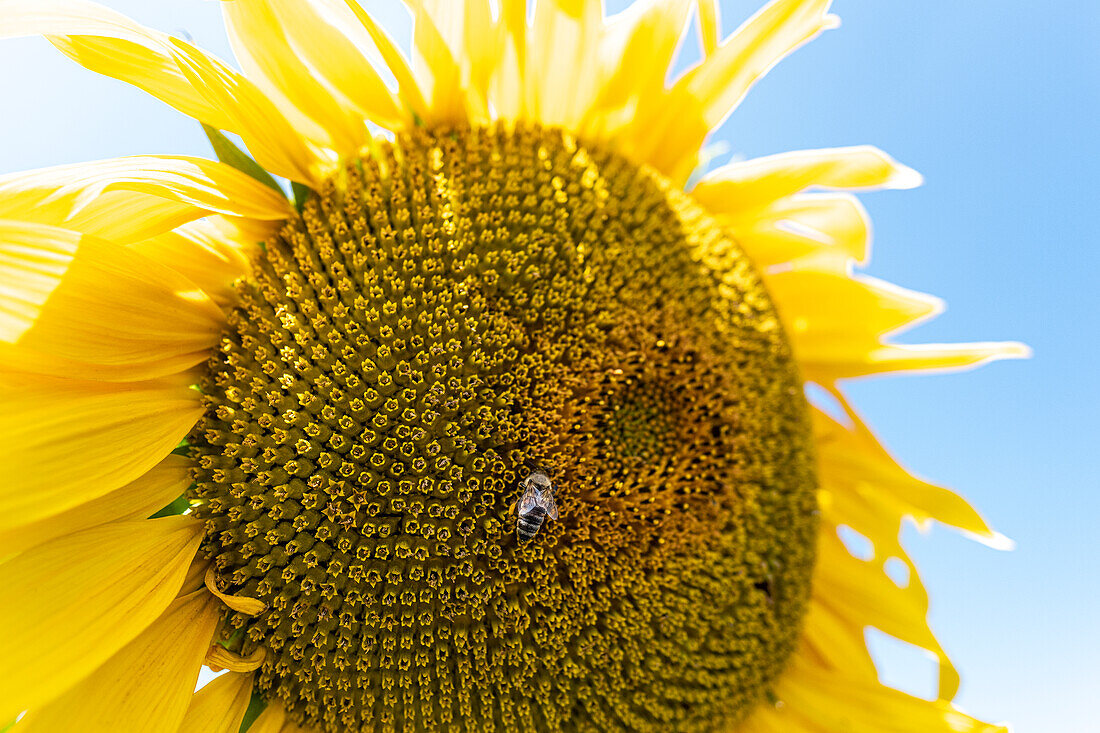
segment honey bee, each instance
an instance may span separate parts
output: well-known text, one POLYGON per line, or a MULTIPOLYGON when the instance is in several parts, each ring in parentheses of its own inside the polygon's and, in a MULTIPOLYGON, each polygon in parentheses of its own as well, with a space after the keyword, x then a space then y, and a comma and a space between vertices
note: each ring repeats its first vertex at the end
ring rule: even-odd
POLYGON ((522 484, 523 492, 516 505, 517 523, 517 536, 520 543, 530 541, 539 532, 547 516, 555 521, 559 516, 554 497, 555 488, 548 475, 543 471, 536 469, 525 478, 522 484))

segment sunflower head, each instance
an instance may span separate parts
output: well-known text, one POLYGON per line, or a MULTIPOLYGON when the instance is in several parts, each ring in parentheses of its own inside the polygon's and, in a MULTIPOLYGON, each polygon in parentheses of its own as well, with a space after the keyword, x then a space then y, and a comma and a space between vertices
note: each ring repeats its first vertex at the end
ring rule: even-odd
POLYGON ((257 255, 203 386, 205 413, 191 439, 197 479, 189 494, 195 517, 205 520, 204 548, 232 593, 264 601, 263 613, 232 615, 222 638, 242 655, 267 652, 257 682, 302 721, 334 732, 399 722, 410 729, 473 728, 495 713, 509 730, 626 724, 633 730, 694 730, 741 718, 771 684, 795 646, 809 590, 816 513, 809 427, 794 365, 773 307, 746 256, 697 205, 653 173, 555 130, 521 126, 414 132, 343 168, 257 255), (563 516, 525 545, 516 541, 514 509, 522 480, 534 464, 554 479, 563 516))
POLYGON ((130 158, 0 177, 0 295, 0 393, 10 407, 0 419, 13 470, 0 492, 0 583, 17 601, 0 609, 0 663, 23 671, 0 688, 0 720, 21 714, 17 733, 79 729, 235 733, 242 727, 263 733, 425 730, 947 732, 992 730, 950 705, 959 679, 925 623, 927 598, 896 536, 901 518, 936 519, 989 538, 997 537, 958 496, 909 476, 886 453, 839 392, 838 380, 882 372, 967 366, 1024 351, 1016 344, 898 345, 890 336, 937 311, 939 302, 853 273, 869 252, 867 215, 846 189, 913 186, 919 176, 872 147, 806 151, 721 166, 690 185, 704 139, 776 60, 835 23, 826 0, 776 0, 724 39, 713 1, 645 0, 608 19, 599 0, 407 0, 415 21, 411 64, 373 16, 352 0, 228 0, 221 5, 241 72, 195 47, 82 0, 0 0, 0 33, 42 33, 78 63, 138 85, 203 123, 221 162, 171 156, 130 158), (927 703, 880 686, 862 637, 870 625, 930 651, 940 662, 939 698, 927 703), (669 83, 668 73, 694 10, 703 58, 669 83), (842 525, 866 534, 879 554, 869 563, 848 554, 835 533, 842 525), (824 386, 845 414, 839 421, 806 403, 804 384, 824 386), (530 476, 552 485, 553 505, 521 502, 530 476), (907 563, 912 579, 899 588, 882 571, 887 557, 907 563), (201 664, 230 672, 191 695, 201 664))

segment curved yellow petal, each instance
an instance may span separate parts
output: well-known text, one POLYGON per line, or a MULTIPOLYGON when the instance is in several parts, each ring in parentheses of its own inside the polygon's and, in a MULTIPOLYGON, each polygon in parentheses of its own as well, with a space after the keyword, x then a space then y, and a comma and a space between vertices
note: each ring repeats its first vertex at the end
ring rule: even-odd
POLYGON ((206 359, 209 350, 217 341, 226 321, 220 309, 183 276, 115 243, 55 227, 0 220, 0 292, 4 296, 0 310, 0 357, 7 368, 57 376, 79 374, 84 377, 117 380, 150 379, 181 372, 206 359))
POLYGON ((526 82, 527 29, 527 0, 501 0, 499 18, 499 53, 489 88, 489 95, 500 118, 510 120, 524 117, 526 97, 524 89, 526 82))
POLYGON ((241 239, 240 233, 225 230, 224 220, 204 219, 183 225, 172 231, 129 245, 132 250, 181 274, 196 284, 218 305, 224 307, 235 302, 234 282, 249 272, 249 257, 252 241, 241 239))
POLYGON ((124 486, 96 499, 54 516, 0 533, 0 557, 5 557, 56 538, 89 528, 115 521, 146 519, 184 493, 191 482, 189 471, 191 460, 182 456, 170 455, 145 474, 124 486))
POLYGON ((250 615, 256 615, 266 610, 267 606, 264 602, 258 599, 246 596, 227 594, 219 590, 217 586, 217 578, 215 570, 212 566, 207 572, 204 578, 205 585, 208 590, 231 609, 238 612, 250 615))
POLYGON ((213 562, 205 558, 200 554, 196 556, 188 568, 186 576, 178 594, 180 596, 187 595, 205 587, 204 580, 205 576, 213 562))
POLYGON ((940 698, 950 700, 957 692, 959 677, 928 625, 928 595, 914 572, 905 588, 897 586, 884 571, 881 563, 887 558, 882 558, 877 562, 858 559, 848 552, 834 531, 825 524, 818 547, 815 587, 827 589, 818 593, 817 601, 831 608, 860 634, 865 626, 872 626, 896 638, 918 646, 932 653, 940 660, 940 698))
POLYGON ((836 339, 852 340, 864 336, 878 337, 898 332, 942 312, 942 301, 932 296, 905 289, 882 280, 807 263, 806 265, 777 270, 765 275, 766 282, 801 360, 812 361, 814 349, 824 347, 836 339))
POLYGON ((836 26, 839 21, 828 13, 832 0, 774 0, 737 29, 728 40, 676 85, 695 98, 702 101, 704 117, 710 129, 716 128, 737 106, 754 83, 783 58, 825 30, 836 26))
MULTIPOLYGON (((363 116, 351 107, 345 99, 339 99, 309 64, 313 57, 323 56, 329 49, 321 46, 321 37, 303 46, 293 47, 288 38, 288 28, 281 23, 268 0, 235 0, 221 4, 226 31, 236 59, 248 78, 292 121, 298 130, 308 133, 311 138, 345 156, 355 155, 367 142, 369 137, 363 116)), ((398 116, 395 105, 389 111, 391 120, 398 116)), ((331 37, 340 37, 339 33, 332 26, 331 37)))
POLYGON ((250 700, 254 674, 239 674, 230 672, 214 679, 194 694, 178 733, 238 733, 250 700))
POLYGON ((0 38, 34 35, 55 35, 53 42, 79 63, 102 66, 108 75, 128 82, 145 90, 155 88, 157 96, 185 114, 217 127, 231 119, 198 94, 182 75, 162 47, 165 35, 141 26, 122 14, 98 4, 81 0, 0 0, 0 38))
POLYGON ((1032 353, 1026 345, 1016 342, 978 342, 955 344, 867 344, 853 350, 850 344, 837 344, 834 350, 822 348, 816 350, 814 374, 823 381, 897 372, 946 372, 970 369, 996 360, 1026 358, 1032 353))
POLYGON ((460 124, 469 119, 472 113, 476 113, 482 118, 488 118, 484 110, 468 109, 464 85, 462 81, 461 56, 449 46, 442 24, 454 18, 462 18, 458 13, 450 12, 433 15, 430 0, 407 0, 414 17, 414 37, 412 59, 412 68, 420 89, 429 91, 429 121, 440 124, 460 124))
POLYGON ((832 0, 774 0, 745 23, 699 64, 681 77, 667 93, 651 100, 641 109, 620 141, 626 153, 636 160, 648 163, 679 183, 685 181, 694 167, 702 144, 709 132, 719 126, 740 102, 753 84, 781 59, 828 28, 835 27, 837 19, 827 13, 832 0))
POLYGON ((282 221, 293 214, 293 209, 284 196, 234 168, 215 161, 185 156, 132 156, 10 174, 0 177, 0 218, 53 225, 125 243, 154 236, 211 213, 271 222, 282 221))
POLYGON ((801 654, 796 654, 789 668, 781 677, 775 689, 777 705, 762 704, 738 729, 739 733, 757 733, 780 731, 797 731, 866 733, 1008 733, 1008 728, 981 722, 961 712, 949 703, 942 701, 930 702, 881 685, 875 676, 857 675, 841 669, 820 666, 801 654))
POLYGON ((84 733, 116 733, 121 730, 145 733, 177 733, 187 714, 205 651, 223 613, 216 600, 203 590, 177 599, 143 632, 87 677, 50 703, 30 710, 17 728, 22 733, 60 733, 78 730, 84 733))
MULTIPOLYGON (((364 117, 383 127, 394 129, 412 121, 400 95, 392 92, 368 56, 377 44, 363 30, 348 7, 339 0, 267 0, 293 52, 301 54, 305 62, 327 85, 341 104, 359 111, 360 124, 364 117)), ((385 58, 378 58, 377 62, 385 66, 385 58)))
POLYGON ((635 3, 613 18, 600 38, 598 58, 591 61, 589 65, 600 71, 599 92, 593 103, 586 111, 580 131, 597 138, 611 137, 614 131, 629 124, 640 104, 664 94, 667 75, 695 0, 649 0, 635 3))
MULTIPOLYGON (((367 35, 369 43, 356 44, 362 48, 374 48, 380 55, 385 65, 395 77, 401 98, 413 114, 423 120, 429 118, 429 109, 424 93, 411 67, 399 47, 373 17, 362 8, 357 0, 344 0, 347 8, 358 23, 358 27, 367 35)), ((354 29, 348 27, 349 38, 354 37, 354 29)))
POLYGON ((902 519, 907 516, 923 522, 933 518, 961 529, 996 546, 1002 540, 963 499, 949 491, 914 478, 892 460, 841 395, 834 387, 831 391, 846 411, 852 426, 844 426, 819 410, 813 411, 815 440, 820 462, 821 489, 819 502, 824 520, 819 544, 813 603, 805 634, 806 646, 851 675, 855 667, 844 655, 851 656, 852 646, 863 645, 863 630, 870 625, 896 638, 925 649, 940 659, 939 699, 950 700, 958 690, 959 676, 927 625, 928 597, 916 569, 898 539, 902 519), (856 558, 844 546, 836 532, 841 524, 854 529, 871 542, 873 549, 871 558, 856 558), (910 573, 907 582, 898 584, 886 573, 886 562, 891 559, 903 562, 910 573), (834 622, 827 633, 818 633, 813 620, 834 622))
POLYGON ((764 278, 806 378, 828 386, 840 379, 901 370, 947 370, 971 367, 997 359, 1027 357, 1028 348, 1018 343, 990 343, 914 346, 888 344, 887 338, 930 318, 942 311, 942 303, 938 298, 913 291, 870 277, 851 274, 840 258, 814 255, 765 272, 764 278))
POLYGON ((593 61, 597 56, 603 28, 603 10, 601 0, 544 0, 536 4, 531 26, 525 77, 526 97, 525 108, 530 117, 548 125, 558 125, 571 129, 577 129, 600 90, 600 77, 593 61))
POLYGON ((5 479, 0 485, 0 531, 52 516, 101 496, 140 477, 165 457, 189 431, 202 413, 199 394, 178 378, 129 383, 91 382, 17 373, 0 373, 0 442, 5 448, 5 479))
POLYGON ((870 218, 856 197, 846 194, 808 194, 787 197, 755 211, 718 216, 718 221, 730 230, 744 250, 761 269, 811 254, 836 257, 844 261, 865 262, 869 254, 871 235, 870 218))
POLYGON ((412 0, 409 4, 413 7, 417 26, 417 44, 414 56, 414 67, 424 84, 433 86, 433 106, 438 98, 440 110, 432 118, 444 120, 465 110, 466 117, 475 122, 487 122, 490 116, 487 104, 491 82, 500 63, 514 63, 502 58, 505 41, 506 26, 493 20, 493 11, 489 0, 472 0, 459 4, 443 0, 412 0), (463 93, 456 96, 455 89, 463 93), (449 83, 455 90, 447 89, 449 83))
POLYGON ((317 180, 317 160, 285 117, 249 80, 219 60, 185 42, 144 27, 111 10, 84 0, 0 0, 0 37, 44 34, 62 51, 88 69, 131 83, 192 117, 211 126, 240 134, 259 164, 271 172, 309 185, 317 180))
POLYGON ((153 236, 203 216, 205 211, 190 204, 155 195, 148 195, 122 190, 96 192, 94 198, 88 197, 78 203, 76 199, 80 183, 70 187, 45 179, 40 186, 35 172, 6 176, 15 185, 7 186, 0 180, 0 209, 0 218, 57 226, 123 243, 153 236))
POLYGON ((829 589, 818 584, 807 608, 799 649, 796 653, 820 666, 847 670, 850 674, 875 676, 877 672, 864 638, 864 629, 853 624, 851 619, 844 618, 828 605, 820 601, 820 596, 828 595, 829 589))
POLYGON ((795 151, 733 163, 718 168, 704 176, 692 191, 693 197, 714 212, 723 213, 752 210, 812 187, 835 189, 911 188, 920 185, 922 178, 918 172, 898 162, 882 151, 871 146, 853 146, 837 148, 795 151))
POLYGON ((259 647, 246 657, 231 651, 220 644, 215 643, 210 646, 204 661, 206 665, 216 672, 225 669, 238 673, 254 671, 262 665, 267 655, 265 647, 259 647))
MULTIPOLYGON (((857 499, 869 505, 875 514, 889 517, 896 535, 898 520, 903 516, 910 516, 919 522, 932 520, 967 532, 997 545, 1000 537, 962 497, 946 488, 929 483, 914 476, 901 466, 875 438, 872 432, 853 411, 849 411, 849 418, 854 424, 850 429, 815 408, 812 412, 820 473, 823 484, 829 491, 844 500, 857 499)), ((833 392, 846 404, 839 392, 833 392)))
POLYGON ((202 537, 202 524, 188 517, 172 517, 163 519, 113 523, 86 530, 39 545, 0 564, 0 587, 4 587, 5 601, 0 606, 0 624, 5 631, 0 637, 0 719, 9 719, 25 709, 44 704, 86 676, 147 628, 175 598, 202 537))

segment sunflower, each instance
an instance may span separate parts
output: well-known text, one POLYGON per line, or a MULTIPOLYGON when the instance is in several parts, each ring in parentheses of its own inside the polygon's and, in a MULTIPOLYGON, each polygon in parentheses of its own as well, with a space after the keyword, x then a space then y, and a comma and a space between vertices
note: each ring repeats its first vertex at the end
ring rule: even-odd
POLYGON ((761 76, 785 55, 836 24, 827 0, 776 0, 724 38, 714 0, 644 0, 609 18, 598 0, 407 0, 415 22, 411 60, 355 0, 229 0, 221 5, 240 71, 190 44, 83 0, 0 0, 0 36, 39 34, 84 67, 134 84, 203 124, 219 159, 141 155, 0 177, 0 426, 7 472, 0 490, 1 716, 22 731, 636 730, 641 731, 994 731, 951 705, 959 677, 926 624, 927 594, 897 537, 901 520, 938 521, 994 543, 1002 539, 956 494, 913 477, 892 459, 839 391, 841 380, 890 372, 956 369, 1026 353, 1019 344, 906 345, 892 337, 941 309, 938 300, 855 273, 868 257, 869 222, 850 190, 915 186, 920 176, 870 146, 804 151, 727 164, 698 177, 704 142, 761 76), (939 660, 939 694, 929 702, 880 685, 863 638, 868 626, 927 650, 939 660), (559 515, 540 516, 532 539, 516 535, 520 489, 538 472, 550 480, 559 515), (669 68, 694 17, 702 58, 669 83, 669 68), (843 528, 873 542, 873 559, 853 557, 837 533, 843 528), (225 674, 193 693, 202 665, 225 674), (891 558, 909 569, 898 584, 884 570, 891 558), (835 408, 806 400, 811 383, 835 408))

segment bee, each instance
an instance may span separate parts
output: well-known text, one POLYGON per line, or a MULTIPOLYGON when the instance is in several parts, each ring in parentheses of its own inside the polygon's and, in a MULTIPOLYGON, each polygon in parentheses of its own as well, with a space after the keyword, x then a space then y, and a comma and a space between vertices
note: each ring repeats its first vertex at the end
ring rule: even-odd
POLYGON ((554 520, 558 519, 559 515, 554 496, 556 490, 548 475, 542 471, 535 468, 522 483, 523 492, 515 507, 517 516, 517 536, 520 543, 530 541, 538 533, 547 517, 554 520))

